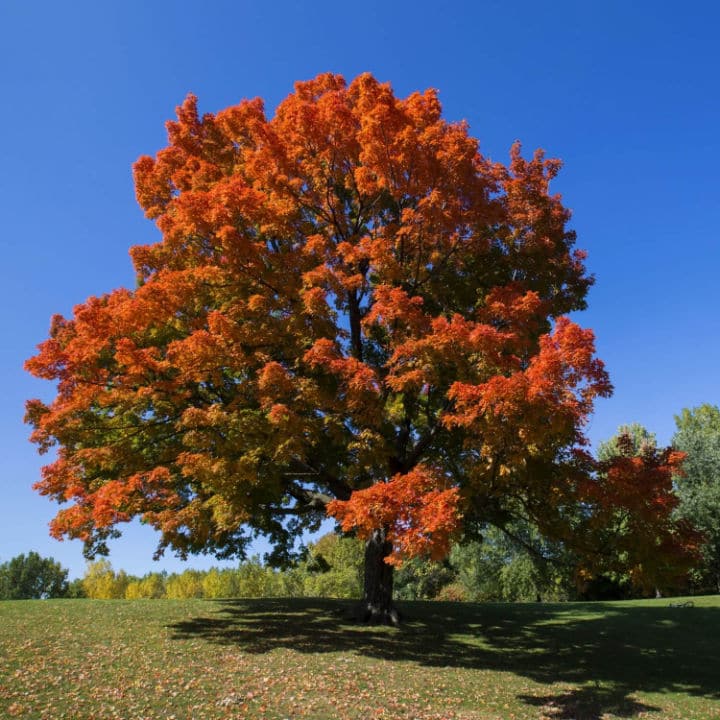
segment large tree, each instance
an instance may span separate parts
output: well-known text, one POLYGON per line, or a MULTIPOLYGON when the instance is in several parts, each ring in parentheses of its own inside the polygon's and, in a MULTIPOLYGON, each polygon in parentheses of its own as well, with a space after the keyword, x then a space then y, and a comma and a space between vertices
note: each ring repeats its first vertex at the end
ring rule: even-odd
POLYGON ((366 540, 365 602, 369 617, 391 618, 392 567, 410 555, 443 556, 462 521, 505 525, 517 516, 532 520, 544 533, 569 537, 563 509, 578 503, 591 477, 582 429, 595 398, 612 392, 604 367, 594 356, 593 336, 565 316, 584 307, 590 280, 560 197, 548 189, 561 164, 538 151, 528 160, 515 143, 507 166, 484 158, 465 124, 444 121, 435 90, 400 99, 367 73, 347 85, 340 76, 327 74, 300 84, 268 120, 259 98, 199 117, 195 97, 189 95, 168 127, 169 144, 154 157, 140 157, 134 169, 138 201, 163 235, 158 243, 131 249, 138 285, 86 300, 70 318, 54 317, 49 337, 26 366, 34 375, 58 382, 54 402, 30 401, 27 416, 42 451, 57 445, 57 459, 44 468, 38 491, 66 504, 52 524, 53 535, 83 539, 88 555, 104 551, 118 524, 138 516, 161 532, 160 550, 241 554, 253 532, 267 534, 276 547, 273 561, 287 560, 295 538, 330 515, 366 540))

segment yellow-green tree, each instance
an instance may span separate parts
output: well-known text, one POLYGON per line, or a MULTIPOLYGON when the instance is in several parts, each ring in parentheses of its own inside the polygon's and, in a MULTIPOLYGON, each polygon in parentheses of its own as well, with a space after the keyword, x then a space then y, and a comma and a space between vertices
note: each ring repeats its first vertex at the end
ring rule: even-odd
POLYGON ((125 599, 157 599, 165 597, 165 588, 164 577, 158 573, 150 573, 140 579, 134 580, 129 582, 125 592, 125 599))
POLYGON ((203 596, 210 599, 238 597, 239 593, 239 582, 237 572, 231 569, 220 570, 216 568, 211 568, 205 575, 202 582, 203 588, 203 596))
POLYGON ((121 599, 125 597, 126 591, 131 579, 122 569, 116 574, 110 562, 103 559, 88 564, 86 573, 82 580, 83 588, 88 598, 95 599, 121 599))
POLYGON ((342 538, 333 532, 319 539, 315 544, 310 546, 308 560, 305 567, 307 574, 305 578, 305 595, 312 596, 346 598, 358 598, 362 596, 364 557, 364 547, 362 542, 356 538, 348 537, 342 538))
POLYGON ((203 573, 199 571, 189 569, 180 574, 174 574, 168 577, 166 584, 166 594, 167 598, 172 599, 203 598, 203 573))

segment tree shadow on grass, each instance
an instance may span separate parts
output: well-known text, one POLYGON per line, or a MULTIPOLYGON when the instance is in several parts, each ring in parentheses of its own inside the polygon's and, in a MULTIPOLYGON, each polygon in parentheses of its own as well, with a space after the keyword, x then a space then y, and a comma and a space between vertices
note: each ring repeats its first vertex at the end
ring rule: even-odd
POLYGON ((351 620, 353 607, 350 602, 306 599, 262 600, 218 601, 209 605, 209 615, 171 625, 175 639, 202 638, 209 642, 235 646, 247 653, 265 653, 281 647, 304 653, 347 652, 373 658, 430 666, 510 672, 543 684, 564 683, 577 688, 543 696, 520 695, 519 699, 529 705, 542 706, 544 715, 561 720, 598 720, 606 713, 628 718, 660 709, 632 699, 633 692, 681 693, 720 700, 717 639, 720 635, 720 608, 671 608, 663 605, 633 606, 605 603, 545 605, 425 603, 402 603, 405 620, 400 629, 360 625, 351 620))
POLYGON ((610 688, 592 686, 579 688, 565 692, 545 696, 519 695, 518 698, 528 704, 542 709, 542 715, 553 720, 601 720, 609 713, 618 718, 632 718, 641 715, 645 718, 648 713, 661 711, 658 707, 639 702, 627 695, 637 690, 621 684, 610 688))

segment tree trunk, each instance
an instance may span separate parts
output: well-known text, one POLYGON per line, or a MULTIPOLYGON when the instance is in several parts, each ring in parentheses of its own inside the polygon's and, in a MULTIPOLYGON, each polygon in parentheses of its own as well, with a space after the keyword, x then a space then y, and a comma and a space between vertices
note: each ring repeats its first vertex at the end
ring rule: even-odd
POLYGON ((399 614, 392 601, 393 583, 393 567, 384 561, 392 550, 392 545, 386 541, 386 534, 384 529, 379 529, 374 531, 372 535, 366 544, 365 553, 364 578, 364 594, 360 612, 360 619, 364 622, 375 624, 387 624, 398 625, 400 619, 399 614))

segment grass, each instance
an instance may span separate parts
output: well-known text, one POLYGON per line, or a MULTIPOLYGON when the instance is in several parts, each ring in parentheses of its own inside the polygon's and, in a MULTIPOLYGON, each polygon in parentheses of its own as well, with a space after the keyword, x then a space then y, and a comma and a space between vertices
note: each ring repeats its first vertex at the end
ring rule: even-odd
POLYGON ((694 608, 670 608, 667 600, 580 604, 494 604, 402 603, 405 622, 401 628, 365 627, 349 621, 351 604, 327 600, 130 601, 21 601, 0 603, 0 718, 111 720, 237 718, 459 720, 521 719, 594 720, 617 718, 646 718, 657 720, 702 720, 720 717, 720 597, 694 598, 694 608))

